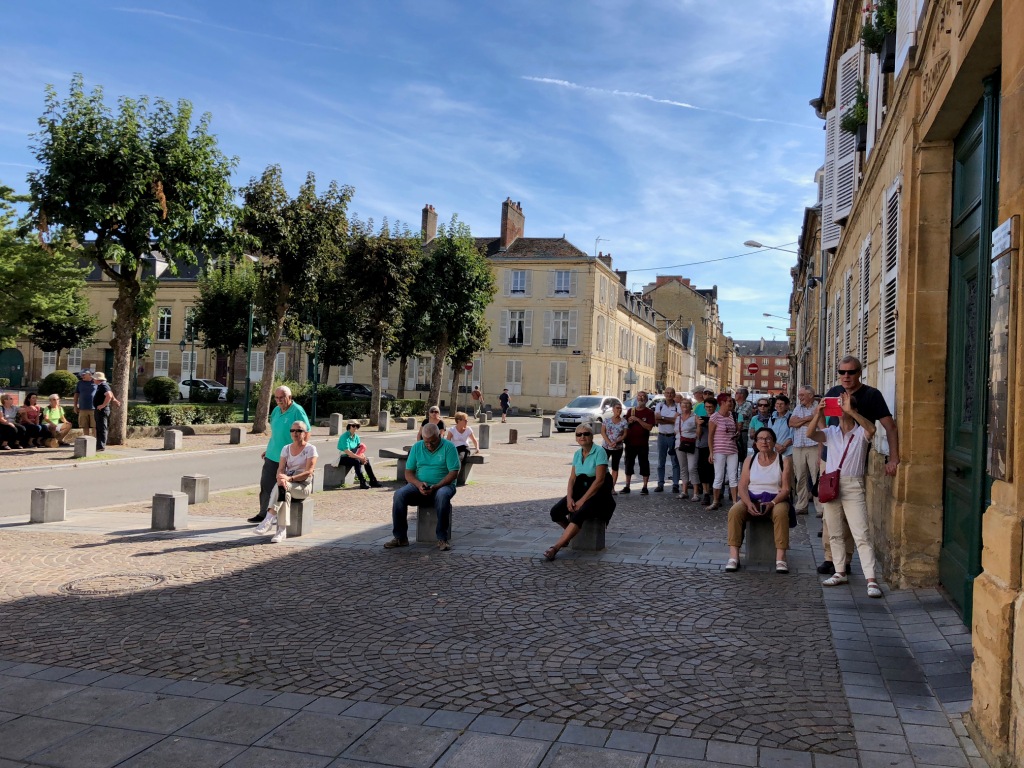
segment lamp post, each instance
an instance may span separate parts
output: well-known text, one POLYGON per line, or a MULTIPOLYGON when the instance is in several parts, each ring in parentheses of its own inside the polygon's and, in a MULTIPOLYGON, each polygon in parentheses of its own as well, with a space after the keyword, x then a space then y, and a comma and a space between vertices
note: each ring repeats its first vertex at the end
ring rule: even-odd
MULTIPOLYGON (((133 374, 132 399, 137 399, 137 388, 139 371, 138 371, 140 359, 139 339, 137 335, 135 338, 135 362, 133 366, 133 374)), ((151 345, 151 340, 148 335, 142 342, 142 348, 143 354, 147 353, 151 345)))
POLYGON ((755 240, 748 240, 743 243, 744 247, 775 250, 800 255, 798 250, 787 249, 779 247, 765 245, 755 240))
POLYGON ((769 313, 766 312, 762 313, 764 317, 774 317, 774 318, 786 320, 788 322, 792 318, 781 316, 776 315, 769 313))

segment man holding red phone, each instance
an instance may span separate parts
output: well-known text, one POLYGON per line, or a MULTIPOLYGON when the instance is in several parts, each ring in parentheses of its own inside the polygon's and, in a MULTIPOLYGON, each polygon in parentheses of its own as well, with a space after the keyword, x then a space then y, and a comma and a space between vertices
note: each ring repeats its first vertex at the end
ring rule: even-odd
MULTIPOLYGON (((840 383, 826 392, 825 398, 835 398, 844 393, 855 395, 859 414, 872 423, 880 423, 885 432, 889 450, 885 467, 886 476, 895 476, 900 460, 898 429, 890 410, 881 392, 877 389, 861 382, 862 366, 860 359, 848 354, 840 360, 837 370, 840 383)), ((823 523, 822 535, 825 560, 817 569, 818 573, 830 574, 835 572, 829 541, 827 526, 823 523)), ((844 519, 844 540, 846 545, 848 565, 853 551, 853 538, 844 519)), ((829 418, 829 426, 838 423, 838 419, 834 420, 829 418)))

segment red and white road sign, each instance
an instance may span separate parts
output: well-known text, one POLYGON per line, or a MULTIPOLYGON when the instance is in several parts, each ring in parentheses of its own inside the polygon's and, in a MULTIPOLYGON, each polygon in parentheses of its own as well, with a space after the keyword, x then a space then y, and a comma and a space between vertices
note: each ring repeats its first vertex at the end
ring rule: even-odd
POLYGON ((756 363, 750 363, 746 369, 748 374, 753 375, 757 374, 760 369, 759 365, 756 363))
POLYGON ((471 362, 464 364, 464 369, 467 371, 472 371, 474 364, 471 362))

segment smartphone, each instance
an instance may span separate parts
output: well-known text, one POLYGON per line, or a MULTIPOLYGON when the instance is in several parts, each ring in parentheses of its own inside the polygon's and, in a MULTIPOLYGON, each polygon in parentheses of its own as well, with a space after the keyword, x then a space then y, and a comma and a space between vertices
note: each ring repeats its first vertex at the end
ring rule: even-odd
POLYGON ((761 514, 767 514, 768 510, 768 503, 766 502, 761 502, 759 505, 761 514))
POLYGON ((826 417, 842 417, 842 409, 839 403, 839 397, 825 397, 825 408, 824 413, 826 417))

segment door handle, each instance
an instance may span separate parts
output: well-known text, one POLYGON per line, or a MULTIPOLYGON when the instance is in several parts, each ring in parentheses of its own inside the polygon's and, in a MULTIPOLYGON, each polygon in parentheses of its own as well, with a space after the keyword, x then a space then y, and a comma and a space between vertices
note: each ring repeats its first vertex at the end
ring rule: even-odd
POLYGON ((969 468, 963 467, 961 466, 957 466, 952 469, 951 474, 958 478, 962 478, 966 476, 969 472, 969 468))

